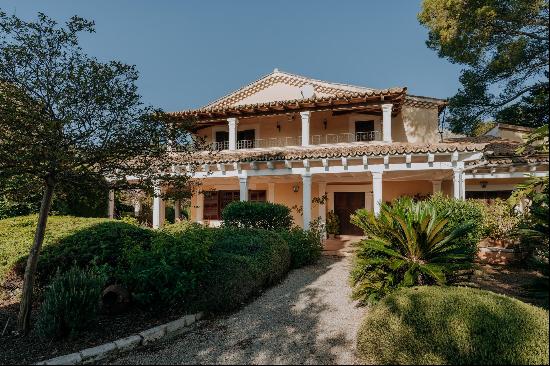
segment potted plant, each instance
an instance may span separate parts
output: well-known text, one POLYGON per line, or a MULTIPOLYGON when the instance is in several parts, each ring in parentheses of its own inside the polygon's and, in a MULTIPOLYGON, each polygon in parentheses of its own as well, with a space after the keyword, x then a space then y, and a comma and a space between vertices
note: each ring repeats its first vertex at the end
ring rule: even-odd
POLYGON ((339 234, 340 224, 339 218, 338 217, 332 209, 331 211, 329 211, 327 215, 326 230, 329 237, 329 239, 334 239, 337 234, 339 234))

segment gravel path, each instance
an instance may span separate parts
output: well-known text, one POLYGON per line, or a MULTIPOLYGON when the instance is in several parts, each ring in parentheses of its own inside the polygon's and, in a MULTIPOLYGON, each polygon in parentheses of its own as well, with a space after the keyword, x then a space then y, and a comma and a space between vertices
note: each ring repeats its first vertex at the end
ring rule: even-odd
POLYGON ((217 318, 200 322, 188 332, 179 336, 139 350, 113 361, 116 364, 351 364, 355 363, 354 351, 356 334, 364 309, 358 307, 349 299, 350 289, 347 282, 350 264, 350 258, 323 257, 318 264, 292 271, 283 283, 268 290, 259 298, 241 310, 229 316, 217 318))

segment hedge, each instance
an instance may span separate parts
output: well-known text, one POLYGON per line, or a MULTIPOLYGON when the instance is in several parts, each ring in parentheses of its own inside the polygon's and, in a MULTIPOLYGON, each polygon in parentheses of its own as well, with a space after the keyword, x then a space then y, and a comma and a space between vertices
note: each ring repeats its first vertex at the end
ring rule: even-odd
POLYGON ((401 290, 388 296, 369 310, 361 325, 358 335, 357 345, 358 353, 363 362, 369 364, 549 364, 549 313, 545 310, 505 296, 482 290, 462 287, 431 287, 425 286, 401 290))
POLYGON ((207 310, 218 312, 224 312, 234 310, 268 286, 280 281, 287 274, 290 264, 290 253, 286 241, 276 233, 260 229, 221 228, 215 231, 213 242, 211 262, 204 279, 202 287, 202 306, 207 310))
POLYGON ((237 201, 227 204, 222 213, 222 218, 224 221, 224 226, 244 228, 260 228, 268 230, 290 230, 292 226, 293 221, 290 209, 284 205, 265 202, 237 201))

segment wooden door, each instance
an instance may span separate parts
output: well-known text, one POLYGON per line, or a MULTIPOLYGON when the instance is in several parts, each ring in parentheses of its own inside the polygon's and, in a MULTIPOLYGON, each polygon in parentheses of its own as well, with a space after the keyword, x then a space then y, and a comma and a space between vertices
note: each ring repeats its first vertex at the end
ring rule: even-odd
POLYGON ((351 223, 350 222, 350 215, 354 213, 358 209, 365 208, 365 192, 334 192, 334 210, 340 221, 340 234, 347 235, 363 235, 362 230, 351 223))

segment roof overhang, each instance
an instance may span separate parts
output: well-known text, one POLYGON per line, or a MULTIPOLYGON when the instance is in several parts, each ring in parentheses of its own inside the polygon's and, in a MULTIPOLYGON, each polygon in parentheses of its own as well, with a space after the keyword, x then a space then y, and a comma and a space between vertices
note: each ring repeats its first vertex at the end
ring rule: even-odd
POLYGON ((253 104, 191 110, 170 113, 170 115, 177 119, 186 120, 190 118, 195 118, 196 122, 204 127, 221 122, 225 122, 227 118, 245 118, 285 114, 309 111, 323 111, 327 110, 338 111, 357 111, 375 113, 382 113, 382 104, 393 104, 392 114, 396 115, 400 112, 405 100, 406 94, 406 88, 391 88, 393 89, 376 90, 360 93, 344 94, 335 96, 318 98, 299 99, 284 101, 277 101, 266 103, 253 104))

